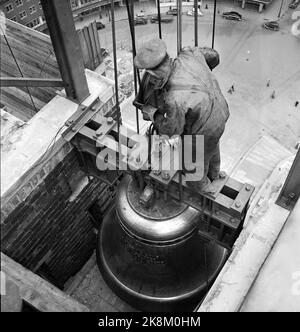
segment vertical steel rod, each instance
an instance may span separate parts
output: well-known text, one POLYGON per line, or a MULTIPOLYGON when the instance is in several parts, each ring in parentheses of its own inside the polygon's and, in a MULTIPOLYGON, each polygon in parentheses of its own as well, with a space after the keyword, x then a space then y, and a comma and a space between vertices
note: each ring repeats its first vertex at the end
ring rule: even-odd
MULTIPOLYGON (((132 44, 132 48, 133 60, 136 54, 135 38, 134 23, 134 14, 133 1, 131 0, 130 4, 129 5, 129 0, 125 0, 127 10, 129 25, 131 36, 132 44)), ((140 86, 140 78, 139 74, 137 70, 133 64, 134 82, 135 96, 137 93, 137 80, 140 86)), ((136 107, 136 117, 137 133, 139 133, 139 111, 136 107)))
POLYGON ((120 144, 119 134, 120 130, 120 120, 121 122, 120 114, 119 99, 118 82, 118 77, 117 62, 117 58, 116 39, 115 23, 114 8, 114 0, 111 0, 111 18, 112 34, 113 52, 114 72, 115 88, 116 100, 117 120, 118 135, 119 147, 119 153, 121 153, 120 144))
POLYGON ((161 24, 161 19, 160 4, 160 0, 157 0, 157 4, 158 18, 158 22, 159 34, 159 38, 162 39, 162 35, 161 24))
POLYGON ((177 53, 178 55, 182 48, 182 0, 177 0, 177 53))
POLYGON ((194 16, 194 43, 197 48, 198 44, 198 0, 194 0, 194 11, 195 9, 194 16))
MULTIPOLYGON (((130 0, 131 21, 130 23, 132 27, 132 44, 134 45, 133 50, 133 60, 136 54, 135 39, 134 16, 134 5, 133 0, 130 0)), ((136 69, 133 64, 134 81, 135 97, 137 94, 137 69, 136 69)), ((136 109, 136 119, 137 133, 139 133, 139 111, 137 107, 136 109)), ((140 81, 139 82, 140 84, 140 81)))
POLYGON ((281 3, 278 15, 278 20, 280 18, 283 5, 284 1, 285 0, 281 0, 281 3))
POLYGON ((215 31, 216 15, 216 0, 214 0, 214 6, 213 21, 213 26, 212 41, 212 48, 214 48, 215 35, 215 31))

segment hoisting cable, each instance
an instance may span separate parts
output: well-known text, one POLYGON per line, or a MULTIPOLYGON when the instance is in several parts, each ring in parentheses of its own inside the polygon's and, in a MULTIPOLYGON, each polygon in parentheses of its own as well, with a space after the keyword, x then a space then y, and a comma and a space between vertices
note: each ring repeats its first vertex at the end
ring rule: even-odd
MULTIPOLYGON (((135 40, 134 21, 134 9, 133 0, 130 0, 130 6, 129 4, 129 0, 125 0, 127 10, 129 25, 131 35, 132 45, 132 49, 133 59, 135 58, 136 52, 135 40)), ((140 81, 140 76, 138 71, 133 64, 134 83, 135 97, 137 94, 137 80, 139 84, 140 87, 141 79, 140 81)), ((137 133, 139 133, 139 111, 137 107, 136 110, 136 117, 137 129, 137 133)))
POLYGON ((198 0, 194 0, 194 41, 196 48, 198 45, 198 0))
POLYGON ((119 100, 118 79, 117 59, 116 40, 115 22, 114 9, 114 0, 111 0, 111 16, 112 36, 113 52, 114 72, 115 89, 116 101, 117 121, 118 141, 118 145, 119 157, 120 159, 121 153, 120 130, 120 124, 121 118, 120 113, 119 100))
POLYGON ((182 48, 182 0, 177 0, 177 53, 178 55, 182 48))
MULTIPOLYGON (((182 49, 182 0, 177 0, 177 55, 179 54, 182 49)), ((179 200, 183 199, 182 198, 182 171, 181 168, 178 172, 179 180, 179 200)))
POLYGON ((205 273, 206 284, 205 287, 205 294, 206 296, 209 290, 209 279, 208 272, 207 255, 207 250, 206 241, 204 241, 204 257, 205 273))
POLYGON ((214 0, 214 6, 213 21, 213 26, 212 41, 212 49, 214 48, 215 32, 216 16, 216 0, 214 0))
POLYGON ((158 20, 159 36, 160 39, 162 39, 162 35, 161 24, 161 19, 160 4, 160 0, 157 0, 157 6, 158 20))
MULTIPOLYGON (((4 32, 3 34, 4 38, 8 47, 13 58, 17 68, 22 78, 24 76, 20 67, 15 56, 7 38, 4 32)), ((38 113, 38 111, 33 100, 32 96, 30 92, 29 87, 26 87, 27 92, 30 98, 32 104, 34 108, 35 113, 38 113)))

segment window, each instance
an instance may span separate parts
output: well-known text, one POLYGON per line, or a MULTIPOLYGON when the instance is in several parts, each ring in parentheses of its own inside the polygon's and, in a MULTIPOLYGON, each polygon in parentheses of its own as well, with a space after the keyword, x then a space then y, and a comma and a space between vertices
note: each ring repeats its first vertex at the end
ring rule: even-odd
POLYGON ((11 16, 10 20, 15 21, 17 21, 16 16, 12 17, 11 16))
POLYGON ((13 8, 12 4, 9 4, 5 6, 6 12, 8 13, 13 10, 13 8))
POLYGON ((78 5, 78 1, 76 0, 75 1, 71 1, 71 4, 72 8, 79 6, 78 5))
POLYGON ((19 15, 21 19, 22 19, 26 17, 27 17, 26 11, 25 10, 21 12, 20 11, 19 15))
POLYGON ((23 3, 23 1, 21 0, 16 0, 16 3, 17 7, 21 6, 23 3))
POLYGON ((40 22, 39 18, 37 18, 33 20, 27 23, 26 22, 26 26, 32 28, 40 24, 40 22))
POLYGON ((35 6, 31 6, 30 8, 29 6, 29 13, 32 14, 36 12, 36 7, 35 6))

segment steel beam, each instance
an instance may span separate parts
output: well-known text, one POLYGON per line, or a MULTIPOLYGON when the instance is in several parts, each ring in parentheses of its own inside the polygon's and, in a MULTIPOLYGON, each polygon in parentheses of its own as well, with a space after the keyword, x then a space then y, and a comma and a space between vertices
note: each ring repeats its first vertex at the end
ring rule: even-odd
POLYGON ((3 87, 60 87, 64 86, 64 82, 60 79, 46 79, 34 78, 14 77, 0 77, 0 86, 3 87))
MULTIPOLYGON (((121 125, 118 131, 117 125, 112 119, 102 116, 100 107, 91 118, 81 118, 80 123, 73 118, 79 115, 74 114, 67 122, 69 126, 67 134, 63 134, 64 138, 74 144, 84 155, 87 161, 93 161, 86 164, 88 175, 95 176, 105 182, 110 184, 109 175, 113 169, 116 174, 118 170, 133 174, 137 171, 139 172, 144 168, 143 178, 147 184, 151 184, 155 189, 165 196, 166 200, 171 197, 193 207, 203 215, 199 221, 199 233, 206 238, 216 242, 227 248, 231 248, 234 242, 242 229, 250 198, 254 190, 253 186, 239 182, 229 177, 221 178, 214 181, 214 185, 217 190, 214 195, 205 195, 191 190, 183 179, 181 186, 181 190, 179 190, 179 174, 170 173, 168 180, 164 180, 160 174, 156 175, 148 169, 147 160, 139 158, 139 160, 129 158, 134 148, 135 152, 144 147, 141 145, 135 146, 140 140, 137 133, 128 130, 121 125), (106 171, 100 171, 97 167, 97 161, 101 161, 107 164, 108 168, 106 171), (106 160, 106 154, 109 150, 116 158, 106 160), (103 149, 107 149, 105 153, 101 153, 103 149), (89 121, 84 124, 84 119, 89 121), (130 167, 119 167, 127 165, 130 167)), ((156 152, 153 148, 151 152, 152 161, 156 152)))
POLYGON ((67 97, 79 103, 80 103, 89 95, 89 91, 84 69, 83 57, 79 40, 74 24, 70 1, 68 0, 42 0, 41 2, 47 24, 58 64, 66 92, 67 97))

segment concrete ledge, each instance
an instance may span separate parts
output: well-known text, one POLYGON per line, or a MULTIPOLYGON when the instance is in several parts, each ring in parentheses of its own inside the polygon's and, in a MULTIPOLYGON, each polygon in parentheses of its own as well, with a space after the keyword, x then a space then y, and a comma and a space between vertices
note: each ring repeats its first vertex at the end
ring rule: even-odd
MULTIPOLYGON (((65 121, 73 114, 77 111, 78 105, 64 97, 64 92, 62 91, 60 96, 56 96, 47 104, 31 119, 27 123, 12 134, 9 139, 12 143, 9 147, 5 146, 1 146, 1 196, 2 202, 12 200, 14 196, 15 188, 19 188, 19 181, 24 178, 29 179, 32 172, 36 173, 38 168, 42 168, 53 155, 65 148, 69 151, 68 144, 62 140, 61 135, 65 128, 65 121)), ((86 73, 90 94, 82 104, 88 106, 99 96, 104 103, 114 94, 113 82, 103 76, 86 69, 86 73)), ((52 168, 56 165, 53 160, 52 168)), ((42 173, 46 175, 48 171, 42 173)), ((60 158, 58 158, 57 163, 59 162, 60 158)), ((26 192, 27 197, 29 192, 26 192)))
POLYGON ((274 170, 272 174, 264 184, 252 202, 252 207, 248 214, 246 222, 247 227, 243 229, 234 247, 233 251, 218 277, 198 310, 200 312, 235 312, 240 310, 246 297, 260 270, 271 250, 289 214, 288 211, 275 204, 280 189, 286 177, 292 161, 291 157, 274 170))

